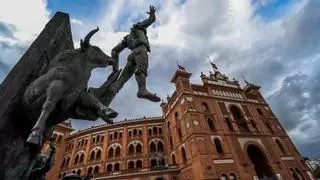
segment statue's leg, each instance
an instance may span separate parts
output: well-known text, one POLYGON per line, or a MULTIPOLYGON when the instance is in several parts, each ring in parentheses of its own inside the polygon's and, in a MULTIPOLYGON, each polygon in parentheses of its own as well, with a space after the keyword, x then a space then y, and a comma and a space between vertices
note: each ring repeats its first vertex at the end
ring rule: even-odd
POLYGON ((43 105, 42 107, 42 111, 36 123, 32 129, 32 133, 29 136, 27 140, 27 144, 31 146, 34 146, 39 147, 42 143, 43 134, 46 127, 46 123, 48 118, 50 114, 55 108, 56 104, 61 97, 63 96, 66 86, 63 81, 55 81, 51 82, 48 88, 46 93, 47 95, 46 100, 43 105))
POLYGON ((83 92, 81 95, 81 105, 91 108, 95 109, 98 111, 98 115, 104 120, 108 123, 114 123, 108 118, 115 118, 118 114, 117 112, 110 108, 109 108, 101 103, 92 93, 88 92, 83 92))
POLYGON ((148 58, 147 49, 143 46, 139 46, 134 50, 135 60, 137 67, 135 74, 136 82, 137 80, 138 88, 137 97, 147 99, 153 102, 159 102, 161 99, 155 94, 149 92, 146 87, 146 81, 148 65, 148 58))
POLYGON ((118 92, 128 80, 132 77, 135 72, 136 68, 136 65, 134 61, 134 56, 132 52, 128 57, 126 66, 124 68, 118 80, 112 85, 114 90, 115 89, 118 92))

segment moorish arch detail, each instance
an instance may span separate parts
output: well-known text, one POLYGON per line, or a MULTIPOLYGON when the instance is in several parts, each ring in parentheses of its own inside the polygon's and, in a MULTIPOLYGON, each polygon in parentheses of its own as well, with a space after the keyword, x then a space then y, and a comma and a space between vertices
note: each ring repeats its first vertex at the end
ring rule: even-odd
POLYGON ((111 144, 108 148, 108 150, 111 148, 115 148, 119 146, 121 148, 122 150, 122 148, 121 144, 117 143, 115 143, 111 144))
POLYGON ((102 151, 102 147, 97 146, 93 148, 92 148, 89 153, 89 154, 93 151, 97 152, 98 150, 102 151))
POLYGON ((238 138, 238 140, 240 144, 241 148, 243 151, 244 153, 245 151, 245 146, 251 142, 257 143, 258 144, 262 146, 264 150, 265 149, 266 149, 263 143, 262 142, 261 138, 238 138))
MULTIPOLYGON (((128 149, 130 145, 138 146, 136 145, 140 144, 142 147, 143 145, 142 141, 138 140, 134 140, 132 141, 129 143, 128 143, 127 147, 128 149)), ((150 145, 150 142, 149 143, 150 145)))

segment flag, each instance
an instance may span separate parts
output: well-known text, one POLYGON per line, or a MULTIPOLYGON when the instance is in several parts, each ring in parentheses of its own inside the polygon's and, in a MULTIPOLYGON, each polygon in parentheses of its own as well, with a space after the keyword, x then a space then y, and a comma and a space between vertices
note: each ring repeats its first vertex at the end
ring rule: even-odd
POLYGON ((210 62, 211 65, 214 70, 217 70, 218 69, 216 65, 212 62, 210 62))
POLYGON ((211 61, 208 55, 207 57, 214 71, 218 70, 217 66, 215 66, 217 65, 212 62, 211 61))
POLYGON ((184 66, 182 66, 178 64, 178 69, 184 71, 186 71, 184 66))

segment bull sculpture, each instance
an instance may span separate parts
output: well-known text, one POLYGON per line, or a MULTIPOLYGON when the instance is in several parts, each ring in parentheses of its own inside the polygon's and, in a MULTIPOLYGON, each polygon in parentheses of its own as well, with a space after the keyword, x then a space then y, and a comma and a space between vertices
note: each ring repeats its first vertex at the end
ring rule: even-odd
POLYGON ((37 119, 27 140, 27 144, 30 146, 39 148, 43 141, 44 137, 47 137, 51 135, 53 126, 71 117, 72 118, 95 120, 100 117, 108 123, 114 123, 109 119, 117 117, 117 112, 106 106, 92 93, 88 91, 87 84, 92 70, 99 67, 103 68, 114 64, 113 60, 98 47, 90 44, 90 39, 99 29, 98 27, 87 34, 83 41, 80 42, 80 48, 62 52, 52 59, 46 72, 29 84, 23 95, 23 102, 28 114, 31 118, 30 119, 37 119), (90 114, 82 114, 78 110, 81 109, 89 110, 90 114))

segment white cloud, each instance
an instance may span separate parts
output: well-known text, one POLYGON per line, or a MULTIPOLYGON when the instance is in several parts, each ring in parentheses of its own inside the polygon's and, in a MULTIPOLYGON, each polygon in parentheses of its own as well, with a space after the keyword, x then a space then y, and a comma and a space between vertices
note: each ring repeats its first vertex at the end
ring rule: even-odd
POLYGON ((83 24, 84 23, 80 20, 73 18, 71 18, 71 23, 82 26, 83 24))
MULTIPOLYGON (((8 1, 0 0, 0 23, 3 23, 12 27, 10 30, 12 34, 12 37, 0 36, 0 43, 5 44, 6 48, 1 46, 0 53, 0 60, 5 64, 11 67, 18 61, 23 52, 32 42, 42 30, 49 19, 49 12, 46 8, 46 2, 42 0, 22 1, 16 0, 12 0, 8 1)), ((2 81, 4 77, 0 77, 0 81, 2 81)))
POLYGON ((49 21, 49 12, 46 8, 46 1, 42 0, 23 1, 15 0, 6 1, 4 0, 0 0, 0 21, 8 23, 13 25, 16 27, 16 31, 14 34, 15 37, 22 41, 27 41, 35 38, 38 33, 43 29, 45 24, 49 21))

